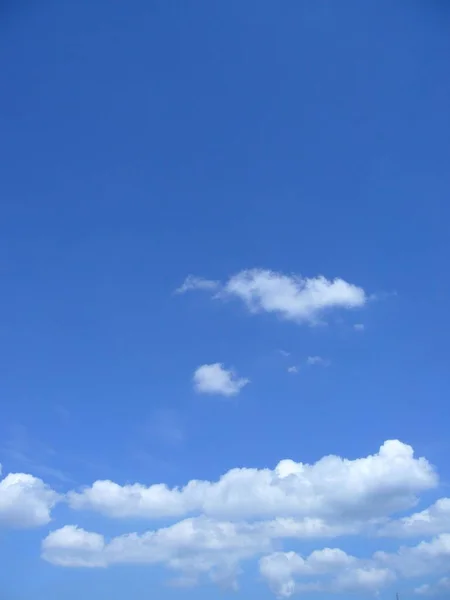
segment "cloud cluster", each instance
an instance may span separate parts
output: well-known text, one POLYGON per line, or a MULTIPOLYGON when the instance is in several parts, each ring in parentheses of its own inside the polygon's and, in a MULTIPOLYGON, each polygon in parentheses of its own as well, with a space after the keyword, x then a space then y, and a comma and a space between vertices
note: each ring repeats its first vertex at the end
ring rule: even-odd
POLYGON ((40 480, 28 475, 9 475, 0 482, 0 520, 5 524, 27 527, 47 524, 55 502, 64 501, 72 511, 93 511, 112 518, 177 519, 174 524, 141 533, 132 533, 107 539, 100 533, 86 530, 76 525, 67 525, 50 532, 42 542, 42 558, 50 563, 64 567, 87 567, 96 568, 128 563, 158 565, 172 573, 179 585, 190 584, 206 579, 234 587, 243 562, 259 557, 260 574, 277 596, 287 597, 295 593, 330 592, 375 592, 399 578, 445 576, 442 580, 417 587, 417 594, 431 595, 445 588, 450 559, 449 499, 443 498, 425 510, 395 519, 396 512, 413 509, 421 493, 438 485, 437 473, 425 458, 416 457, 411 447, 397 440, 384 442, 376 454, 356 459, 326 456, 312 464, 283 460, 272 469, 235 468, 227 472, 216 481, 192 480, 182 487, 170 488, 163 483, 146 486, 140 483, 122 485, 108 480, 94 482, 91 486, 59 496, 40 480), (329 544, 306 555, 281 550, 288 540, 329 540, 356 534, 397 537, 435 537, 411 546, 403 546, 396 552, 376 552, 370 557, 355 557, 329 544))
POLYGON ((325 313, 333 309, 345 309, 358 308, 364 306, 368 299, 366 292, 361 288, 340 278, 330 280, 321 275, 311 278, 307 278, 297 275, 288 275, 265 269, 248 269, 231 276, 225 283, 201 278, 190 275, 176 291, 180 293, 197 290, 214 292, 215 299, 237 299, 242 302, 250 313, 272 313, 283 319, 300 323, 314 324, 320 321, 325 313))
MULTIPOLYGON (((172 526, 140 534, 134 533, 115 537, 108 541, 100 534, 89 532, 72 525, 51 532, 42 542, 42 557, 53 564, 69 567, 105 567, 115 564, 143 564, 160 565, 176 573, 182 581, 188 577, 197 581, 205 576, 215 581, 235 582, 241 561, 260 556, 259 567, 261 576, 278 597, 288 597, 296 593, 325 591, 332 592, 376 592, 399 577, 410 578, 447 572, 450 556, 450 534, 441 534, 429 542, 423 542, 411 547, 402 547, 396 553, 377 552, 368 558, 357 558, 338 548, 323 548, 303 557, 295 552, 273 551, 273 540, 285 538, 286 530, 276 522, 238 523, 197 517, 184 520, 172 526)), ((434 586, 426 584, 416 589, 422 595, 445 589, 449 580, 444 578, 434 586)))
MULTIPOLYGON (((448 571, 450 555, 450 534, 442 534, 427 542, 423 542, 411 547, 401 547, 396 553, 376 552, 371 558, 361 559, 349 555, 337 548, 315 551, 305 558, 294 552, 278 552, 267 555, 260 560, 260 572, 274 593, 280 597, 287 597, 306 590, 337 592, 362 591, 376 592, 399 577, 412 578, 448 571)), ((448 584, 448 579, 444 578, 435 585, 425 584, 416 589, 416 593, 428 595, 444 590, 448 584)))

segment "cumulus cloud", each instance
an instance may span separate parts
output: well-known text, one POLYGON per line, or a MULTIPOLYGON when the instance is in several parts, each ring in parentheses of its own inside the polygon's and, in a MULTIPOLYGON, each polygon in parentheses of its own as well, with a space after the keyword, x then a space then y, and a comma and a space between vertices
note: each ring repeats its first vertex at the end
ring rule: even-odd
POLYGON ((308 323, 313 324, 319 322, 324 313, 332 309, 350 309, 364 306, 369 298, 363 289, 340 278, 330 280, 321 275, 311 278, 307 278, 297 275, 289 275, 265 269, 249 269, 240 272, 232 276, 224 283, 189 276, 177 291, 207 290, 215 292, 215 297, 223 299, 232 298, 241 300, 251 313, 272 313, 283 319, 293 321, 297 323, 308 323))
POLYGON ((352 523, 385 517, 415 505, 419 492, 437 486, 437 475, 426 459, 415 457, 411 447, 395 439, 384 443, 376 454, 353 460, 327 455, 312 465, 283 459, 274 469, 235 468, 224 474, 218 481, 192 480, 183 487, 170 488, 163 483, 147 486, 140 483, 122 485, 106 480, 98 480, 91 486, 68 495, 68 502, 72 508, 92 510, 117 518, 135 517, 148 518, 184 516, 197 513, 219 518, 244 519, 286 517, 323 519, 332 524, 352 523))
POLYGON ((41 480, 31 475, 22 473, 10 473, 0 481, 0 525, 5 525, 10 527, 25 528, 37 527, 49 523, 51 519, 51 511, 54 506, 59 500, 59 495, 41 480))
POLYGON ((214 395, 233 396, 237 395, 250 381, 250 379, 238 377, 233 370, 224 368, 223 363, 214 363, 212 364, 204 364, 197 368, 193 376, 194 388, 198 393, 214 395))
POLYGON ((450 532, 450 498, 441 498, 428 508, 424 510, 388 523, 379 530, 379 535, 394 537, 423 537, 435 535, 446 531, 450 532))
POLYGON ((67 525, 59 529, 51 532, 47 536, 43 541, 41 546, 43 559, 60 566, 71 567, 106 567, 108 563, 104 556, 106 544, 103 536, 97 533, 88 532, 76 526, 71 525, 67 525))

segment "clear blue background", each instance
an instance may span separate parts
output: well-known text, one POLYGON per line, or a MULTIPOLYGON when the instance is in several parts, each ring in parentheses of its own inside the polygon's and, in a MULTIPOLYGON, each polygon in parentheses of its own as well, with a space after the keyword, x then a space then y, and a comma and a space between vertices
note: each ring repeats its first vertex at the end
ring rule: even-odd
MULTIPOLYGON (((445 484, 448 479, 449 363, 450 76, 450 4, 443 0, 296 0, 281 2, 262 0, 62 0, 20 1, 0 4, 0 294, 1 458, 5 471, 29 471, 61 489, 99 479, 181 484, 192 478, 215 478, 233 466, 272 466, 285 457, 311 462, 330 452, 354 458, 376 451, 385 438, 400 438, 438 465, 445 484), (311 275, 339 276, 384 298, 326 328, 308 329, 267 317, 249 317, 237 306, 213 304, 205 295, 173 296, 172 292, 189 273, 220 279, 252 266, 311 275), (234 366, 253 383, 233 402, 194 396, 191 387, 192 372, 199 364, 217 361, 234 366), (292 353, 294 363, 316 354, 330 358, 332 366, 289 377, 279 347, 292 353), (366 324, 363 335, 352 330, 354 322, 366 324)), ((3 591, 10 599, 108 598, 205 598, 218 593, 213 587, 181 591, 159 586, 163 574, 144 567, 85 572, 55 569, 39 560, 39 544, 46 531, 0 534, 3 591)), ((111 523, 89 515, 76 515, 80 524, 109 533, 130 530, 130 524, 111 523)), ((271 597, 249 570, 244 578, 242 597, 271 597)), ((75 519, 57 509, 56 526, 75 519)))

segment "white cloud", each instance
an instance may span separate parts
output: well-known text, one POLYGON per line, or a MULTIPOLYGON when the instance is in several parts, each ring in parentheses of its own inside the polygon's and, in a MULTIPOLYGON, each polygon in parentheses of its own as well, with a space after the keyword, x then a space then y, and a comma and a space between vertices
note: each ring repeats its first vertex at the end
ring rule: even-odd
POLYGON ((396 578, 396 574, 391 569, 385 568, 378 568, 374 566, 364 566, 346 570, 337 577, 331 586, 331 591, 344 592, 367 592, 374 593, 393 582, 396 578))
POLYGON ((379 535, 395 537, 422 537, 435 535, 446 532, 450 532, 450 498, 441 498, 428 508, 422 511, 388 523, 380 529, 379 535))
POLYGON ((364 324, 358 323, 356 324, 354 324, 353 328, 357 331, 361 332, 365 330, 365 328, 364 324))
MULTIPOLYGON (((450 534, 441 534, 429 542, 422 541, 418 545, 410 547, 401 547, 397 552, 391 553, 379 551, 369 558, 361 559, 348 555, 338 548, 315 551, 305 558, 294 552, 276 552, 263 557, 260 561, 260 572, 276 595, 286 597, 306 590, 313 591, 343 592, 345 591, 376 592, 393 581, 398 577, 413 578, 448 572, 450 568, 450 534)), ((426 595, 441 592, 450 586, 448 578, 444 578, 434 586, 426 584, 416 589, 416 593, 426 595)))
POLYGON ((0 525, 6 525, 11 527, 26 528, 36 527, 47 524, 51 519, 50 512, 59 499, 58 494, 48 486, 40 479, 28 474, 20 473, 10 473, 0 481, 0 525))
MULTIPOLYGON (((384 443, 376 454, 352 460, 329 455, 312 464, 283 460, 273 469, 237 468, 227 472, 217 481, 193 480, 183 487, 169 488, 163 484, 149 485, 135 484, 122 486, 110 481, 97 481, 91 487, 66 495, 72 509, 89 509, 117 518, 188 517, 172 525, 139 534, 133 533, 106 539, 101 535, 69 525, 50 533, 42 544, 42 558, 54 564, 67 567, 104 567, 117 564, 142 564, 159 566, 172 571, 177 585, 191 585, 206 578, 221 585, 234 588, 243 561, 260 558, 260 574, 279 597, 315 592, 336 593, 376 593, 397 579, 448 575, 450 562, 450 533, 442 533, 430 541, 402 547, 396 552, 378 551, 366 559, 353 556, 336 547, 317 549, 306 556, 280 550, 287 540, 313 540, 360 534, 386 533, 390 527, 394 535, 425 535, 446 524, 447 499, 442 499, 426 510, 407 519, 387 520, 391 515, 414 506, 419 493, 437 485, 437 476, 432 466, 423 458, 416 458, 411 447, 393 439, 384 443), (410 522, 433 522, 432 528, 411 528, 410 522)), ((430 595, 445 584, 440 584, 417 587, 417 593, 430 595)))
POLYGON ((250 269, 242 271, 231 277, 224 284, 190 276, 178 290, 182 292, 201 289, 214 290, 216 298, 233 298, 240 299, 251 313, 258 313, 262 312, 273 313, 284 319, 300 323, 308 323, 313 324, 319 322, 324 313, 332 309, 350 309, 364 306, 369 298, 363 289, 340 278, 329 280, 320 275, 313 278, 305 278, 298 275, 288 275, 265 269, 250 269))
POLYGON ((249 379, 238 377, 234 371, 225 369, 222 363, 215 363, 211 364, 205 364, 197 368, 193 376, 194 386, 195 390, 199 393, 215 395, 232 396, 236 395, 250 382, 249 379))
POLYGON ((270 549, 270 540, 261 532, 251 526, 215 521, 202 517, 185 520, 168 527, 142 534, 132 533, 116 537, 107 542, 101 535, 85 531, 75 526, 66 526, 49 534, 42 544, 42 557, 47 561, 57 565, 69 567, 102 567, 114 564, 136 564, 161 565, 180 574, 183 581, 188 577, 192 584, 202 575, 207 575, 216 582, 233 581, 237 575, 239 562, 259 554, 270 549))
POLYGON ((49 562, 60 566, 71 567, 105 567, 108 563, 104 556, 106 544, 102 535, 96 533, 88 532, 76 526, 70 525, 66 525, 60 529, 50 532, 46 538, 42 541, 42 557, 49 562))
POLYGON ((437 474, 425 458, 415 458, 412 447, 395 440, 384 442, 377 454, 353 460, 328 455, 312 465, 283 459, 274 469, 235 468, 224 474, 218 481, 192 480, 183 487, 170 488, 164 484, 143 485, 139 483, 122 485, 109 481, 96 481, 93 485, 78 492, 69 493, 68 500, 72 508, 93 510, 117 518, 137 517, 146 518, 183 516, 198 513, 218 518, 246 519, 284 517, 325 519, 328 524, 350 524, 388 516, 395 512, 415 506, 418 492, 437 486, 437 474))
POLYGON ((294 365, 287 368, 288 373, 294 374, 298 374, 299 370, 299 368, 298 367, 294 365))
POLYGON ((293 594, 307 592, 348 592, 352 591, 361 592, 376 592, 395 579, 395 573, 389 569, 377 567, 370 562, 358 559, 337 548, 324 548, 326 549, 313 551, 306 559, 294 552, 279 552, 263 557, 260 561, 260 573, 271 589, 279 597, 289 597, 293 594), (310 578, 306 583, 299 578, 310 578))
MULTIPOLYGON (((278 520, 254 523, 218 521, 203 516, 184 520, 173 525, 141 534, 134 533, 118 536, 108 541, 100 534, 89 532, 72 525, 66 526, 49 534, 42 542, 42 557, 48 562, 65 567, 104 567, 117 564, 136 564, 159 565, 175 572, 177 584, 193 584, 206 575, 212 581, 235 588, 241 562, 273 551, 273 541, 305 532, 304 528, 314 535, 319 531, 327 533, 320 524, 314 522, 299 524, 289 520, 278 520)), ((333 561, 346 555, 341 550, 325 550, 313 552, 308 563, 319 572, 333 561)))
POLYGON ((424 584, 418 587, 414 590, 416 594, 426 596, 439 597, 446 598, 450 597, 450 577, 444 577, 437 582, 433 584, 424 584))
POLYGON ((313 366, 321 366, 326 367, 330 365, 330 361, 320 356, 309 356, 306 361, 308 365, 313 366))
POLYGON ((374 554, 374 558, 379 564, 386 565, 396 569, 403 577, 414 577, 448 571, 450 563, 450 533, 444 533, 428 541, 422 541, 418 545, 411 547, 401 547, 396 554, 380 551, 374 554))
MULTIPOLYGON (((348 592, 352 591, 365 592, 376 592, 399 577, 412 578, 449 571, 450 557, 450 534, 443 534, 428 542, 422 542, 412 547, 402 547, 396 553, 376 552, 371 558, 363 559, 348 555, 338 548, 315 551, 305 558, 294 552, 276 552, 260 558, 260 572, 275 594, 281 597, 286 597, 306 591, 348 592)), ((441 593, 450 587, 450 578, 444 578, 434 585, 426 584, 416 588, 416 594, 429 595, 441 593)))
POLYGON ((181 286, 175 290, 175 293, 182 294, 191 291, 199 290, 206 291, 212 291, 217 290, 220 286, 220 282, 190 275, 185 278, 185 280, 181 286))
MULTIPOLYGON (((377 552, 370 558, 360 558, 350 555, 338 548, 326 548, 315 550, 305 557, 293 552, 274 552, 274 541, 285 536, 286 530, 276 524, 218 521, 204 517, 186 519, 173 525, 141 534, 132 533, 114 537, 108 541, 101 535, 69 525, 50 533, 42 542, 42 557, 48 562, 65 567, 103 567, 119 564, 159 565, 174 572, 178 581, 194 583, 205 576, 213 581, 234 587, 243 561, 263 555, 259 560, 260 574, 278 597, 288 597, 296 593, 309 592, 377 592, 400 576, 409 578, 449 571, 450 535, 442 535, 429 542, 422 542, 416 546, 400 548, 396 553, 377 552)), ((443 591, 449 580, 445 578, 435 586, 426 585, 416 589, 417 593, 430 594, 435 591, 443 591)))

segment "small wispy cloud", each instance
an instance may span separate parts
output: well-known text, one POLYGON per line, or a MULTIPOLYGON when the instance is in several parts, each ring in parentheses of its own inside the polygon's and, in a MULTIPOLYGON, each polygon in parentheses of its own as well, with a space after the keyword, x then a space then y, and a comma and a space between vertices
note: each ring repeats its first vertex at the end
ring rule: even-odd
POLYGON ((287 368, 287 372, 293 374, 298 374, 299 370, 300 369, 296 366, 294 365, 287 368))
POLYGON ((171 446, 177 446, 181 444, 185 441, 185 434, 179 414, 176 410, 170 409, 158 409, 152 413, 145 427, 145 431, 150 435, 162 443, 171 446))
POLYGON ((354 324, 353 329, 354 327, 354 330, 361 332, 365 330, 365 328, 364 324, 360 323, 356 323, 358 324, 354 324))
POLYGON ((199 290, 202 291, 212 291, 217 290, 220 286, 220 282, 217 281, 191 275, 188 275, 180 287, 178 287, 175 291, 176 294, 182 294, 191 291, 199 290))
POLYGON ((280 355, 287 358, 288 357, 292 354, 291 353, 282 349, 279 349, 278 352, 280 355))
POLYGON ((57 404, 59 405, 55 405, 54 409, 56 414, 63 423, 66 424, 70 422, 71 416, 70 412, 65 406, 61 405, 57 404))
POLYGON ((234 396, 240 393, 241 389, 251 382, 246 378, 238 377, 234 370, 224 368, 223 363, 214 363, 212 364, 204 364, 197 368, 193 376, 194 388, 198 393, 214 395, 234 396))
POLYGON ((332 363, 327 359, 322 358, 324 357, 318 356, 308 356, 307 360, 306 361, 307 365, 312 366, 319 366, 326 367, 330 365, 332 363))
POLYGON ((55 457, 56 452, 50 447, 31 438, 26 427, 20 424, 17 424, 9 428, 10 433, 1 448, 2 452, 18 465, 23 468, 45 477, 50 477, 64 483, 73 483, 74 481, 70 476, 60 469, 47 463, 55 457))

